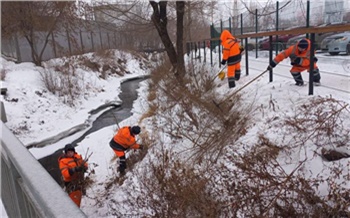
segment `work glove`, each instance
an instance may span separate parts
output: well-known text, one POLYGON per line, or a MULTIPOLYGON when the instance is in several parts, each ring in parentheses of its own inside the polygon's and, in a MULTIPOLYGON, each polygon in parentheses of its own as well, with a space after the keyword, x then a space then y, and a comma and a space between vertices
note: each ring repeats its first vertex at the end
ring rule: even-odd
POLYGON ((243 46, 241 46, 239 48, 241 54, 244 50, 245 50, 243 46))
POLYGON ((221 63, 223 65, 225 65, 227 60, 222 60, 221 63))
POLYGON ((271 70, 275 67, 276 67, 277 64, 273 61, 271 61, 269 67, 268 65, 267 70, 271 70))
POLYGON ((313 61, 314 59, 315 64, 318 60, 318 58, 314 56, 313 61))
POLYGON ((235 75, 235 79, 237 82, 240 78, 241 73, 240 75, 240 73, 236 73, 235 75))
POLYGON ((75 171, 78 172, 82 172, 84 169, 84 167, 82 166, 78 166, 80 167, 75 167, 75 171))
POLYGON ((295 58, 293 61, 292 59, 291 65, 294 65, 292 66, 296 65, 300 65, 302 60, 300 59, 302 58, 299 57, 295 58))
POLYGON ((84 168, 83 166, 81 166, 77 167, 71 168, 68 170, 70 175, 72 175, 76 172, 81 172, 85 169, 84 168))
POLYGON ((73 175, 76 171, 76 168, 70 168, 68 169, 69 175, 73 175))

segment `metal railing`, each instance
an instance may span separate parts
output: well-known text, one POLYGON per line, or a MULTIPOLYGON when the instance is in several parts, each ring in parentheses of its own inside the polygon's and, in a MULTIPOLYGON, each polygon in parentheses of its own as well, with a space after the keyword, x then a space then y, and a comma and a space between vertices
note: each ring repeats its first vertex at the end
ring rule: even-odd
POLYGON ((45 218, 50 217, 60 217, 64 218, 71 217, 87 217, 68 196, 49 174, 13 134, 2 121, 0 121, 1 137, 1 198, 8 216, 18 218, 22 217, 26 218, 31 217, 41 217, 45 218))

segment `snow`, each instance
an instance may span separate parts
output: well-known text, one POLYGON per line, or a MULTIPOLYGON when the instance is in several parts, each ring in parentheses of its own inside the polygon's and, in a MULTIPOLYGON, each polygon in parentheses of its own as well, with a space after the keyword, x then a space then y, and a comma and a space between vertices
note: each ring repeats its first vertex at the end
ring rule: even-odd
MULTIPOLYGON (((122 54, 115 51, 115 57, 127 56, 126 70, 131 73, 121 76, 109 76, 107 80, 101 79, 96 72, 82 68, 75 71, 85 79, 86 92, 76 100, 76 104, 72 107, 62 103, 64 99, 47 91, 40 78, 40 73, 44 70, 29 63, 16 64, 2 59, 1 68, 6 70, 6 77, 1 86, 9 89, 6 97, 1 97, 4 103, 8 121, 6 125, 11 129, 25 146, 34 144, 80 125, 90 125, 92 120, 99 115, 91 116, 89 112, 108 102, 120 102, 118 95, 120 91, 120 84, 127 79, 142 77, 150 73, 151 67, 143 70, 134 56, 122 54)), ((318 54, 318 65, 321 71, 321 80, 322 86, 314 88, 314 95, 308 95, 309 86, 300 87, 294 86, 294 82, 289 72, 290 66, 288 60, 283 61, 274 70, 273 82, 269 83, 269 74, 267 73, 240 92, 244 103, 255 108, 253 114, 255 124, 251 126, 246 135, 240 138, 238 143, 249 146, 252 142, 257 140, 257 135, 262 134, 278 143, 284 135, 293 135, 283 128, 273 118, 295 115, 297 107, 320 97, 331 98, 350 103, 350 71, 348 67, 350 63, 350 56, 330 56, 326 54, 318 54), (342 77, 329 74, 323 74, 322 71, 340 74, 347 77, 342 77)), ((76 149, 78 153, 85 155, 92 152, 89 162, 90 169, 94 168, 95 174, 91 176, 95 184, 87 190, 88 197, 83 197, 81 209, 89 217, 102 217, 111 216, 109 203, 97 204, 96 199, 101 198, 101 193, 105 193, 105 184, 117 176, 115 156, 108 143, 117 129, 117 125, 106 127, 87 136, 76 149)), ((345 171, 350 163, 350 159, 341 159, 336 163, 323 161, 320 156, 315 156, 315 152, 321 152, 317 146, 309 143, 307 148, 289 155, 283 153, 279 159, 283 164, 286 173, 291 173, 302 160, 307 159, 302 170, 306 177, 329 176, 331 167, 338 163, 345 171)), ((140 118, 148 109, 147 99, 148 89, 148 81, 140 82, 139 97, 134 103, 133 115, 119 123, 119 126, 140 124, 142 131, 149 130, 152 124, 148 119, 139 124, 140 118)), ((245 62, 242 60, 242 76, 235 89, 239 88, 253 79, 267 68, 269 62, 266 52, 259 52, 259 58, 255 59, 255 53, 249 54, 249 63, 251 67, 248 76, 245 75, 245 62)), ((82 132, 41 148, 32 148, 28 150, 38 159, 52 153, 83 133, 82 132)), ((126 181, 123 185, 110 190, 109 196, 120 204, 126 197, 123 190, 138 177, 133 175, 133 170, 126 173, 126 181)), ((217 93, 223 97, 233 92, 228 89, 227 80, 222 81, 216 80, 218 87, 217 93)), ((150 150, 145 159, 138 163, 134 169, 135 173, 144 167, 148 160, 155 159, 150 150)), ((206 66, 212 73, 211 77, 215 76, 219 68, 216 63, 212 68, 208 59, 206 66)), ((325 195, 327 191, 327 184, 321 184, 319 190, 320 195, 325 195)), ((60 59, 48 61, 47 66, 53 65, 64 61, 60 59)), ((171 141, 170 137, 158 132, 163 141, 171 141)), ((350 119, 344 119, 344 127, 350 130, 350 119)), ((304 80, 308 82, 308 73, 302 72, 304 80)), ((345 152, 349 152, 349 143, 345 148, 345 152)), ((136 153, 140 151, 134 151, 127 154, 136 153)), ((348 182, 345 188, 350 188, 348 182)))

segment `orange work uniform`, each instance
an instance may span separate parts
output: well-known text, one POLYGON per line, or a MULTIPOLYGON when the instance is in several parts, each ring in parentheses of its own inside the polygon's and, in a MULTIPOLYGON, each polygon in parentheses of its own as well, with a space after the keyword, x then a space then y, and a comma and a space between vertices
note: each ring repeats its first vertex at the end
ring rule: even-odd
MULTIPOLYGON (((298 58, 300 58, 300 62, 296 64, 292 64, 293 66, 290 71, 293 77, 297 83, 303 83, 303 81, 302 77, 300 73, 306 69, 309 73, 310 63, 310 52, 311 44, 309 40, 307 39, 303 39, 304 42, 307 42, 308 45, 305 50, 300 51, 298 48, 300 41, 296 44, 291 46, 282 52, 277 55, 273 60, 276 66, 279 62, 280 62, 289 57, 290 58, 292 63, 298 58)), ((316 82, 320 82, 320 76, 318 67, 315 60, 314 65, 314 70, 313 74, 314 78, 312 79, 316 82)))
POLYGON ((241 58, 241 52, 240 45, 237 39, 234 37, 232 35, 228 30, 223 30, 220 37, 222 46, 223 48, 222 55, 223 55, 222 59, 227 61, 228 68, 227 71, 227 76, 229 80, 231 79, 239 80, 239 79, 241 72, 241 68, 240 64, 241 58))
POLYGON ((63 179, 66 189, 66 190, 70 197, 79 208, 80 206, 82 195, 82 183, 84 179, 84 171, 79 172, 75 172, 72 174, 70 174, 69 169, 74 169, 72 168, 83 166, 86 171, 88 167, 87 163, 83 161, 82 156, 76 153, 75 153, 73 157, 68 157, 65 155, 63 155, 58 159, 59 165, 63 179))
POLYGON ((140 149, 140 145, 136 143, 135 135, 133 134, 132 133, 132 127, 130 126, 126 126, 119 129, 110 142, 110 146, 118 157, 120 158, 119 169, 119 171, 123 173, 124 172, 126 168, 126 164, 125 151, 129 149, 140 149))

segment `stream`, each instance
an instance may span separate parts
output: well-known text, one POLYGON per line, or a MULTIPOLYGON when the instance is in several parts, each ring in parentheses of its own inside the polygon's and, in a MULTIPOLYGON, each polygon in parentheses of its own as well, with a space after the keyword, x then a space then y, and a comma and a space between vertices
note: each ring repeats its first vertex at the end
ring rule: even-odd
MULTIPOLYGON (((132 109, 134 100, 136 100, 138 96, 137 90, 141 81, 145 80, 145 78, 135 79, 126 81, 121 84, 121 92, 119 97, 123 103, 119 106, 115 107, 102 113, 92 124, 91 128, 87 131, 80 137, 70 143, 78 143, 82 141, 86 136, 98 130, 108 126, 115 125, 116 121, 119 122, 131 116, 132 115, 131 110, 132 109)), ((63 148, 56 151, 50 155, 42 158, 38 160, 40 163, 48 172, 55 180, 57 183, 61 185, 61 175, 60 171, 58 167, 58 157, 63 153, 63 148)))

